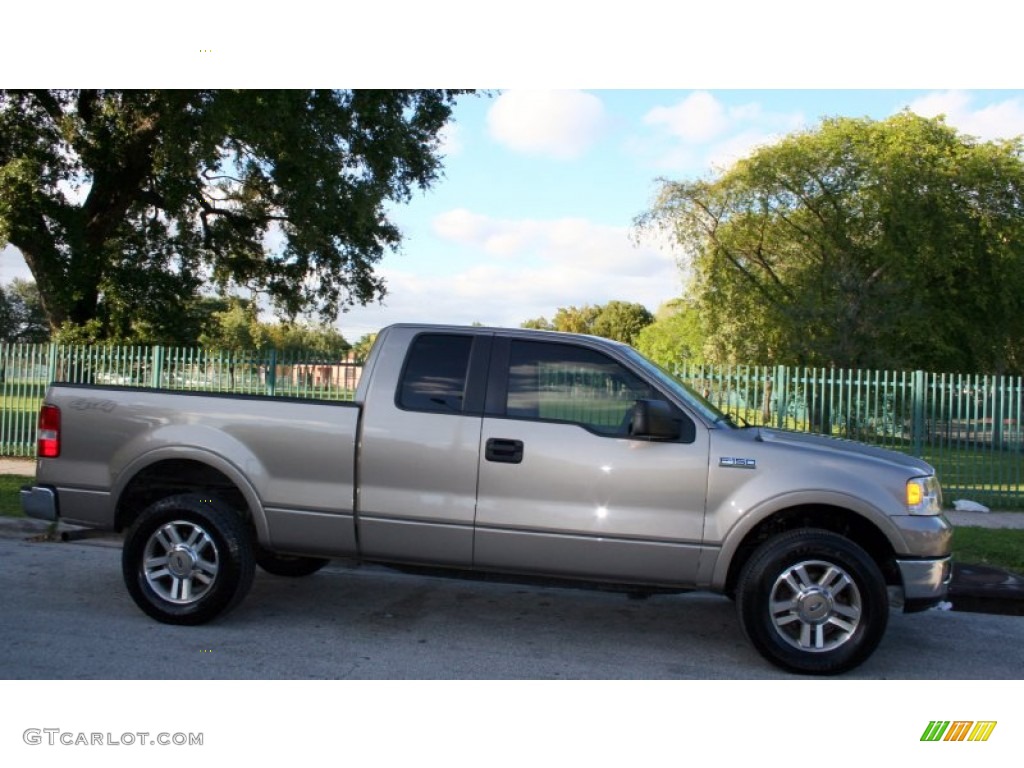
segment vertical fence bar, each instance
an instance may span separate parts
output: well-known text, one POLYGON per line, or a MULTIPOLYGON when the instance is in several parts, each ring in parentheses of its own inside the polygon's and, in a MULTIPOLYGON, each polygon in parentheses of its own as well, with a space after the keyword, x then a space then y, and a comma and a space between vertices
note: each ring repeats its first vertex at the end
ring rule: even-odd
POLYGON ((151 361, 151 368, 150 385, 154 388, 159 388, 162 384, 165 350, 164 346, 155 346, 150 348, 151 361))
POLYGON ((912 451, 914 456, 919 457, 923 456, 923 438, 925 429, 924 418, 925 409, 924 404, 924 373, 916 370, 913 374, 912 396, 913 402, 912 431, 913 437, 912 451))
POLYGON ((268 395, 272 396, 276 393, 277 372, 276 368, 277 364, 277 357, 275 348, 270 350, 269 362, 266 365, 266 389, 268 395))

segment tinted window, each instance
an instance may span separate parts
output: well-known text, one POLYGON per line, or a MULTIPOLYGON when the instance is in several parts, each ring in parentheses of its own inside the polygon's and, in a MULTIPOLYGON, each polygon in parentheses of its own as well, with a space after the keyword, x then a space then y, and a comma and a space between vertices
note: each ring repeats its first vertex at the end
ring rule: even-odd
POLYGON ((458 413, 463 410, 463 406, 468 366, 473 337, 442 334, 425 334, 417 337, 410 348, 399 389, 398 403, 400 407, 413 410, 449 413, 458 413))
POLYGON ((633 404, 639 399, 663 399, 658 393, 622 365, 598 352, 569 345, 540 342, 513 341, 511 345, 506 415, 513 418, 519 418, 574 422, 598 433, 616 436, 627 436, 633 404))

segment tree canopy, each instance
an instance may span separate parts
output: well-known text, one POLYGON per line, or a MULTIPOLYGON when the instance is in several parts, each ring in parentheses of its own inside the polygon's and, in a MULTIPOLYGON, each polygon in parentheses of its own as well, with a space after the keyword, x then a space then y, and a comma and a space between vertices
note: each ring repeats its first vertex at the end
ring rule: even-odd
POLYGON ((351 347, 337 328, 326 324, 317 325, 306 323, 282 322, 271 323, 260 321, 256 307, 251 302, 232 300, 223 310, 213 312, 198 340, 199 344, 209 349, 237 352, 242 352, 272 348, 279 351, 303 354, 325 360, 341 360, 351 347))
POLYGON ((387 217, 387 204, 408 201, 414 189, 429 187, 440 175, 440 134, 461 91, 217 90, 46 90, 0 92, 0 246, 9 242, 21 251, 34 277, 51 328, 71 324, 95 338, 117 338, 133 323, 143 323, 157 338, 206 282, 224 291, 245 288, 270 300, 286 317, 313 310, 332 320, 345 307, 382 297, 386 287, 373 269, 385 253, 401 244, 400 231, 387 217))
POLYGON ((651 323, 654 318, 644 306, 638 303, 614 300, 602 305, 584 305, 580 307, 573 306, 558 308, 551 322, 544 317, 536 318, 522 322, 521 327, 601 336, 633 345, 641 330, 651 323))
POLYGON ((650 359, 670 370, 683 361, 699 363, 704 361, 704 340, 698 314, 690 302, 680 298, 664 303, 658 310, 653 322, 642 329, 635 339, 635 345, 638 350, 650 359))
POLYGON ((759 149, 713 178, 682 182, 663 180, 655 206, 636 221, 639 227, 665 227, 675 235, 690 277, 689 296, 710 339, 703 352, 717 361, 1012 372, 1024 371, 1024 146, 1020 140, 980 142, 953 129, 942 118, 926 119, 905 111, 885 120, 835 118, 759 149))

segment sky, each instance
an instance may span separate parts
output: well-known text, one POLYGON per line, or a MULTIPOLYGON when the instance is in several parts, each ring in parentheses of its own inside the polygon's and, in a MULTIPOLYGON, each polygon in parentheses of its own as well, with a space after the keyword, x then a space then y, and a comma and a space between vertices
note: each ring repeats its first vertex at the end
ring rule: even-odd
MULTIPOLYGON (((761 145, 796 130, 812 128, 825 116, 884 118, 906 108, 924 116, 942 115, 959 130, 986 140, 1024 134, 1024 91, 843 89, 603 90, 514 88, 460 97, 443 136, 443 175, 427 191, 417 191, 410 203, 389 205, 389 214, 403 232, 403 246, 377 266, 388 287, 383 301, 342 313, 336 325, 351 342, 394 321, 517 326, 527 319, 552 316, 558 308, 618 300, 641 303, 653 312, 664 302, 681 295, 685 287, 672 243, 637 230, 634 219, 650 207, 661 179, 684 180, 710 175, 761 145)), ((30 275, 17 250, 8 246, 0 256, 0 282, 30 275)))

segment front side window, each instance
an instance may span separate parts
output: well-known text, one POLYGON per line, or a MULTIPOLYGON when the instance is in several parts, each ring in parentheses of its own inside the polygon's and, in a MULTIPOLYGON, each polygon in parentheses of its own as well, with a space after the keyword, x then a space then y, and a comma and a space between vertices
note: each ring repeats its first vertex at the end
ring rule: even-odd
POLYGON ((424 334, 417 337, 411 345, 399 387, 397 400, 400 407, 411 410, 445 413, 461 413, 463 409, 468 368, 473 337, 448 334, 424 334))
POLYGON ((511 345, 506 410, 507 417, 576 423, 596 433, 612 436, 627 436, 633 404, 639 399, 664 399, 645 382, 617 362, 596 351, 564 344, 513 340, 511 345))

